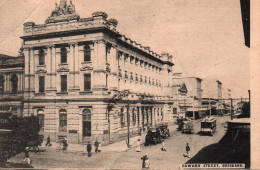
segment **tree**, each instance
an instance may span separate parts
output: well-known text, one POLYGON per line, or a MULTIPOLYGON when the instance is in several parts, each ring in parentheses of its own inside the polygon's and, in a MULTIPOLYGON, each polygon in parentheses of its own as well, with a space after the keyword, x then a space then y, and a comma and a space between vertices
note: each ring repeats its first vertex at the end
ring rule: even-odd
POLYGON ((13 117, 9 119, 9 123, 5 131, 1 132, 0 141, 0 148, 1 146, 0 155, 0 166, 3 167, 6 161, 10 158, 24 151, 25 147, 28 146, 29 142, 37 142, 38 140, 38 133, 40 129, 40 127, 38 117, 34 116, 30 116, 32 117, 21 118, 23 117, 13 117))

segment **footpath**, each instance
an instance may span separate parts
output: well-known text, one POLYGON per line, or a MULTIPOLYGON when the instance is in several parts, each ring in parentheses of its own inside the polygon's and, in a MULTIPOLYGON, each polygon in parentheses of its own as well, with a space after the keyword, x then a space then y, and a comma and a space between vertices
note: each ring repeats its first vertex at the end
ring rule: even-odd
MULTIPOLYGON (((111 152, 121 152, 126 151, 137 146, 137 142, 139 138, 141 142, 141 145, 145 143, 145 138, 146 134, 145 132, 140 136, 135 136, 130 138, 130 147, 127 146, 127 144, 126 140, 124 140, 107 145, 102 147, 101 149, 102 153, 111 152)), ((67 149, 67 152, 77 153, 86 153, 86 144, 75 144, 69 143, 69 145, 67 149)), ((59 145, 61 144, 53 142, 51 147, 45 146, 46 142, 47 141, 43 141, 43 143, 41 147, 46 149, 48 148, 53 149, 57 149, 61 146, 59 145)), ((169 125, 169 129, 171 134, 177 129, 177 125, 169 125)), ((92 153, 95 149, 95 147, 93 144, 92 147, 92 153)))

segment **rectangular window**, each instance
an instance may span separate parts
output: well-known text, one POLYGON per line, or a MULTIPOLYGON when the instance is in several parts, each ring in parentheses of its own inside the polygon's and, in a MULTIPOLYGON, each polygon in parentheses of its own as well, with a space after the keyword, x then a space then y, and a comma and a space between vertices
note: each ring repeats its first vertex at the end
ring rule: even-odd
POLYGON ((91 74, 84 74, 84 91, 90 91, 91 89, 91 74))
POLYGON ((177 108, 173 108, 173 114, 177 114, 177 108))
POLYGON ((67 75, 61 75, 61 92, 67 92, 67 75))
POLYGON ((87 61, 91 61, 91 50, 89 45, 85 45, 84 48, 84 61, 86 62, 87 61))
POLYGON ((45 88, 45 77, 44 76, 40 76, 39 79, 39 92, 42 93, 44 92, 45 88))

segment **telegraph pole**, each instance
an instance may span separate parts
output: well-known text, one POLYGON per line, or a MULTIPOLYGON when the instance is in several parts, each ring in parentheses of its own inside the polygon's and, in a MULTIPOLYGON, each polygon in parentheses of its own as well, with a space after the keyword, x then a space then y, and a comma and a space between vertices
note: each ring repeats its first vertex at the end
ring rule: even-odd
POLYGON ((194 108, 195 110, 194 105, 195 97, 193 95, 193 118, 195 121, 195 111, 194 108))
POLYGON ((128 139, 127 146, 130 147, 130 121, 129 108, 129 99, 126 101, 128 101, 127 106, 127 127, 128 135, 128 139))
POLYGON ((232 101, 233 99, 231 97, 230 101, 231 100, 230 108, 231 114, 231 120, 233 120, 233 113, 232 108, 233 106, 232 101))
POLYGON ((212 115, 211 110, 211 99, 209 97, 209 106, 210 112, 210 116, 211 118, 211 113, 212 115))

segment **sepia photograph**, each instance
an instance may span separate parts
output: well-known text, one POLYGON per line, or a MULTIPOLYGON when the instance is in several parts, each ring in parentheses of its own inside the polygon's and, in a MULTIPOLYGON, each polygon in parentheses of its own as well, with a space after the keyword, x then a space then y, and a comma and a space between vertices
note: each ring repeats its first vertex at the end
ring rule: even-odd
POLYGON ((250 0, 43 0, 0 0, 0 168, 22 168, 49 169, 53 168, 70 169, 192 169, 250 169, 252 160, 250 109, 251 98, 250 79, 250 0))

